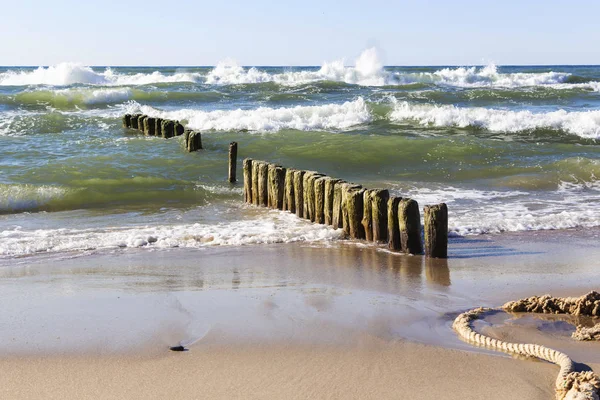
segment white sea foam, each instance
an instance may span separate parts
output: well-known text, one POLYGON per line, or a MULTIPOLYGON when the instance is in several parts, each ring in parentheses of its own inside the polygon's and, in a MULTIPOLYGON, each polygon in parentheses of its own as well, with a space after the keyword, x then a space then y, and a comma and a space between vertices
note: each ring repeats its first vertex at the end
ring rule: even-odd
POLYGON ((133 113, 138 111, 151 116, 179 120, 188 120, 187 126, 193 129, 205 131, 209 130, 224 131, 245 129, 250 131, 265 132, 273 132, 285 129, 310 130, 339 130, 370 122, 373 118, 364 98, 360 97, 355 100, 339 104, 329 104, 317 106, 298 106, 286 108, 276 108, 262 107, 250 110, 227 110, 207 111, 187 109, 175 111, 161 111, 149 106, 141 106, 135 102, 131 102, 128 107, 127 112, 133 113))
POLYGON ((251 219, 219 224, 189 224, 183 225, 93 229, 46 229, 30 230, 14 227, 0 232, 0 256, 20 256, 42 252, 57 252, 134 247, 155 248, 221 246, 235 246, 256 244, 285 243, 303 241, 312 242, 333 240, 341 237, 340 231, 321 225, 316 225, 300 219, 294 215, 273 210, 266 215, 261 215, 259 219, 251 219))
POLYGON ((102 88, 100 89, 65 89, 55 90, 54 95, 58 98, 63 98, 70 102, 81 102, 88 105, 97 104, 119 103, 131 99, 133 95, 132 90, 127 88, 102 88))
POLYGON ((47 67, 40 67, 34 70, 10 70, 6 72, 0 73, 0 86, 41 85, 64 86, 76 84, 105 85, 140 85, 156 83, 189 82, 196 82, 201 79, 201 74, 197 73, 180 72, 170 75, 166 75, 156 71, 149 74, 140 73, 131 75, 115 73, 111 68, 107 68, 102 72, 96 72, 90 67, 77 63, 61 63, 56 65, 47 67))
POLYGON ((596 110, 590 111, 577 111, 569 112, 564 110, 542 113, 534 113, 530 111, 514 111, 498 109, 491 109, 478 107, 470 108, 463 108, 450 105, 418 105, 405 102, 397 102, 389 118, 393 121, 402 121, 413 120, 421 125, 441 127, 454 126, 463 128, 468 127, 477 127, 496 132, 512 133, 540 129, 548 129, 567 132, 585 138, 600 139, 600 111, 596 110))

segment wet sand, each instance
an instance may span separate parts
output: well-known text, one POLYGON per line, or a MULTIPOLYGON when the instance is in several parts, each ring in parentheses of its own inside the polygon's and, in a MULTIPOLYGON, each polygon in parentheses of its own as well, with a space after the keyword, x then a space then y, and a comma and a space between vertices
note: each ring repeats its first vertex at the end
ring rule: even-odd
MULTIPOLYGON (((538 294, 579 295, 598 287, 598 230, 511 234, 451 239, 449 261, 393 254, 361 244, 333 243, 330 247, 299 244, 159 251, 135 250, 79 254, 47 255, 0 261, 0 288, 5 296, 0 308, 0 337, 1 391, 12 398, 83 398, 469 398, 476 389, 478 398, 552 398, 552 387, 557 368, 547 363, 518 360, 462 343, 451 330, 451 321, 460 311, 477 306, 497 306, 509 300, 538 294), (167 347, 180 344, 190 347, 190 352, 172 353, 167 347)), ((542 338, 559 350, 573 351, 574 343, 531 322, 519 324, 499 322, 492 333, 530 342, 542 338)), ((575 359, 594 368, 600 360, 595 351, 576 351, 575 359)))

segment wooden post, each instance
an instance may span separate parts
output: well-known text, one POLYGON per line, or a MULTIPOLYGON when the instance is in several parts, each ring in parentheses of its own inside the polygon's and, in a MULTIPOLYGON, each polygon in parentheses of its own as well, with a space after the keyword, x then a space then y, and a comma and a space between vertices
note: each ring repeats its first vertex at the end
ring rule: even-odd
POLYGON ((256 160, 252 160, 252 187, 251 191, 252 195, 252 204, 256 206, 260 205, 259 204, 259 167, 261 163, 261 161, 256 160))
POLYGON ((370 197, 372 213, 372 229, 373 241, 381 243, 386 243, 388 239, 387 208, 387 204, 389 197, 389 191, 385 189, 375 189, 370 191, 370 197))
POLYGON ((339 179, 334 179, 326 176, 324 187, 324 222, 322 222, 326 225, 332 225, 333 218, 334 202, 334 191, 335 183, 339 182, 339 179))
POLYGON ((402 199, 399 203, 398 209, 399 225, 401 243, 401 247, 404 252, 410 254, 422 254, 421 229, 420 215, 418 203, 414 200, 410 199, 402 199))
POLYGON ((299 170, 294 172, 294 192, 295 212, 298 217, 303 218, 304 212, 304 193, 303 186, 305 171, 299 170))
POLYGON ((340 180, 333 185, 333 210, 331 224, 335 229, 343 228, 342 197, 342 186, 347 182, 340 180))
POLYGON ((131 115, 129 114, 125 114, 122 119, 123 123, 123 127, 126 128, 130 128, 131 126, 131 115))
POLYGON ((448 211, 445 203, 441 203, 441 204, 429 206, 425 206, 424 211, 424 225, 425 247, 425 254, 427 257, 438 258, 447 258, 448 236, 448 211))
POLYGON ((140 132, 145 132, 145 126, 146 122, 145 121, 148 117, 147 115, 143 115, 138 118, 138 130, 142 131, 140 132))
POLYGON ((283 209, 283 198, 285 187, 285 175, 286 171, 283 167, 273 164, 269 164, 268 169, 268 207, 281 210, 283 209))
POLYGON ((193 152, 202 149, 201 133, 196 131, 186 129, 184 134, 185 140, 185 147, 188 152, 193 152))
POLYGON ((320 224, 324 224, 325 220, 324 215, 325 191, 325 181, 332 178, 323 176, 315 179, 314 184, 315 201, 314 206, 314 222, 320 224))
POLYGON ((288 168, 287 170, 286 168, 285 185, 284 197, 283 206, 283 210, 288 211, 292 213, 296 212, 295 202, 294 183, 295 183, 294 178, 296 171, 295 169, 288 168))
POLYGON ((244 189, 244 202, 250 204, 252 203, 252 159, 247 158, 243 160, 243 167, 244 189))
POLYGON ((342 228, 345 234, 349 236, 350 232, 348 217, 348 209, 346 204, 349 191, 352 189, 361 189, 362 186, 350 183, 343 183, 341 186, 341 204, 342 228))
POLYGON ((346 191, 345 206, 348 217, 348 232, 351 238, 358 239, 365 239, 365 231, 362 223, 364 203, 363 202, 365 189, 353 187, 351 187, 346 191))
POLYGON ((146 117, 144 120, 144 131, 146 135, 153 136, 155 135, 155 118, 151 117, 146 117))
POLYGON ((310 188, 309 184, 309 180, 311 176, 317 173, 316 171, 305 171, 303 178, 303 184, 302 182, 303 190, 303 198, 302 217, 305 219, 310 219, 309 208, 309 199, 308 199, 310 188))
POLYGON ((162 136, 162 121, 164 121, 160 118, 155 118, 155 136, 163 137, 162 136))
POLYGON ((401 197, 390 197, 387 204, 388 233, 388 249, 397 251, 401 250, 401 246, 399 226, 398 211, 398 207, 401 197))
POLYGON ((368 241, 373 241, 372 207, 371 196, 372 190, 366 189, 363 193, 363 214, 361 223, 363 227, 365 234, 365 239, 368 241))
POLYGON ((175 121, 174 124, 174 136, 179 136, 183 134, 185 130, 184 126, 178 121, 175 121))
POLYGON ((269 165, 265 162, 260 162, 258 166, 258 204, 261 206, 267 207, 269 203, 268 202, 268 167, 269 165))
POLYGON ((316 218, 316 206, 315 185, 315 181, 319 178, 323 176, 323 174, 317 173, 313 173, 308 179, 308 186, 304 188, 308 196, 308 218, 311 222, 315 222, 316 218))
POLYGON ((138 129, 138 125, 139 117, 142 115, 140 114, 135 114, 130 117, 131 124, 131 128, 134 129, 138 129))
POLYGON ((238 145, 237 142, 231 142, 229 146, 229 175, 228 179, 230 183, 232 183, 236 182, 236 178, 237 156, 237 149, 238 145))
POLYGON ((162 123, 161 130, 163 139, 164 138, 169 138, 173 137, 174 133, 174 122, 170 120, 163 120, 162 123))

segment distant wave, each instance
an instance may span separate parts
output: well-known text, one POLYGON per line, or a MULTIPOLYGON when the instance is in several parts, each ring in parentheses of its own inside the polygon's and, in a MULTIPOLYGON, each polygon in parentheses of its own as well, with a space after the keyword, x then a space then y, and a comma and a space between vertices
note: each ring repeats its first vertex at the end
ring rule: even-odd
POLYGON ((542 113, 534 113, 530 111, 513 111, 498 109, 491 109, 479 107, 469 108, 463 108, 450 105, 418 105, 398 101, 390 115, 390 120, 398 122, 410 120, 415 121, 421 125, 441 127, 454 126, 462 128, 473 127, 485 129, 496 132, 512 133, 542 129, 562 131, 585 138, 600 139, 600 110, 588 111, 577 111, 569 112, 564 110, 542 113))
POLYGON ((107 68, 102 72, 96 72, 91 68, 78 63, 61 63, 54 66, 44 67, 40 67, 34 70, 10 70, 6 72, 0 73, 0 86, 46 85, 57 86, 66 86, 76 84, 105 85, 140 85, 156 83, 195 82, 200 80, 202 75, 198 73, 177 73, 170 75, 165 75, 157 71, 148 74, 140 73, 129 75, 116 73, 111 68, 107 68))
POLYGON ((248 110, 227 110, 207 111, 186 109, 177 111, 160 111, 148 106, 141 106, 134 102, 130 103, 128 111, 133 112, 140 111, 151 116, 181 120, 185 120, 190 128, 200 130, 213 130, 220 131, 245 130, 261 132, 272 132, 284 129, 309 130, 338 130, 347 129, 357 125, 368 123, 373 119, 368 106, 363 98, 359 96, 356 100, 338 104, 330 104, 315 106, 302 106, 275 108, 264 107, 248 110))

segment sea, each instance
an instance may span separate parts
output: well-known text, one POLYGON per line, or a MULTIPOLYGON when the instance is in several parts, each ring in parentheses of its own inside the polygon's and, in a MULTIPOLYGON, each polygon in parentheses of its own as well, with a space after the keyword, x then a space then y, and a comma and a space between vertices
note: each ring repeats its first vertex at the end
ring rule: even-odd
POLYGON ((314 170, 373 188, 388 188, 392 194, 415 199, 422 206, 443 202, 449 207, 449 229, 451 237, 504 234, 508 232, 588 228, 600 226, 600 66, 508 66, 491 64, 478 66, 384 66, 375 49, 367 49, 355 60, 330 60, 317 67, 242 66, 231 60, 204 67, 147 67, 89 66, 72 62, 40 67, 0 67, 0 258, 10 259, 42 254, 77 254, 100 251, 125 251, 132 249, 197 248, 295 242, 322 243, 333 246, 345 240, 339 230, 301 220, 288 213, 243 204, 242 182, 227 182, 228 143, 238 142, 238 180, 242 181, 241 160, 246 157, 274 162, 286 167, 314 170), (163 139, 122 127, 121 117, 128 112, 178 120, 191 129, 202 132, 204 150, 186 153, 182 138, 163 139))

